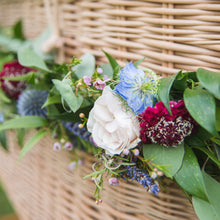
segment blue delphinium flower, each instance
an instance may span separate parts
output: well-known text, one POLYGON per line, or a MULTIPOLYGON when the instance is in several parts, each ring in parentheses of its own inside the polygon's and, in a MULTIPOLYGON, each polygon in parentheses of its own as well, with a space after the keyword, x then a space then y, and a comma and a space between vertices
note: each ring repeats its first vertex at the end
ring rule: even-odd
MULTIPOLYGON (((149 77, 147 73, 140 69, 138 69, 130 62, 121 70, 120 75, 120 82, 119 84, 115 86, 115 90, 114 91, 124 98, 127 102, 128 106, 132 109, 135 114, 137 115, 143 112, 148 106, 152 107, 154 102, 156 98, 157 90, 157 81, 153 76, 149 77)), ((154 72, 149 70, 149 75, 152 75, 156 76, 154 72)))
POLYGON ((46 117, 47 113, 47 112, 46 108, 41 108, 42 106, 45 102, 47 98, 48 94, 48 92, 43 90, 26 90, 20 95, 17 101, 17 108, 18 114, 20 114, 22 116, 32 115, 37 116, 46 117))
POLYGON ((135 166, 126 166, 127 171, 126 176, 128 179, 135 180, 140 183, 143 187, 147 189, 148 192, 152 192, 153 194, 157 195, 159 191, 158 184, 155 184, 152 179, 148 174, 143 172, 138 168, 135 166))

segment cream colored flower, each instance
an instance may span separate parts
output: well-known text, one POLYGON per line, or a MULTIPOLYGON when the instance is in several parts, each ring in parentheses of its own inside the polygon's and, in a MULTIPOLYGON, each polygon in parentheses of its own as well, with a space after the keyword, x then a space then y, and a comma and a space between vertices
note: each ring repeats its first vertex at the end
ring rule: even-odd
POLYGON ((130 149, 136 147, 140 141, 139 137, 140 133, 140 129, 139 122, 136 116, 130 111, 126 110, 123 108, 119 98, 115 95, 109 86, 106 86, 102 94, 96 101, 93 108, 90 112, 87 124, 88 131, 90 131, 94 140, 98 147, 100 147, 106 150, 106 154, 108 154, 112 156, 116 154, 120 154, 124 149, 130 149))

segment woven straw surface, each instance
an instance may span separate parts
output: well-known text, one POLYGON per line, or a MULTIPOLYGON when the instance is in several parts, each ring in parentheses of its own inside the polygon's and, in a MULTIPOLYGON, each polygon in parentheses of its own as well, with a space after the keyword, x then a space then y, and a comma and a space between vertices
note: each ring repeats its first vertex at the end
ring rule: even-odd
MULTIPOLYGON (((81 165, 71 172, 67 169, 70 160, 70 156, 66 151, 56 152, 52 151, 52 139, 48 136, 46 137, 25 156, 19 164, 17 161, 20 151, 16 143, 16 138, 14 132, 9 132, 8 135, 10 150, 9 154, 0 148, 0 176, 8 194, 16 209, 21 220, 86 220, 91 219, 104 220, 112 220, 116 219, 127 220, 139 220, 143 219, 148 220, 197 220, 190 204, 179 188, 173 185, 167 188, 165 192, 160 192, 159 196, 154 196, 146 192, 144 188, 137 184, 132 182, 123 182, 121 179, 119 187, 109 186, 106 181, 104 186, 104 190, 102 194, 103 203, 97 206, 93 198, 94 184, 90 179, 82 180, 84 176, 92 172, 91 167, 93 162, 91 157, 81 153, 81 157, 85 160, 85 165, 81 165)), ((33 131, 28 134, 27 139, 33 135, 33 131)))

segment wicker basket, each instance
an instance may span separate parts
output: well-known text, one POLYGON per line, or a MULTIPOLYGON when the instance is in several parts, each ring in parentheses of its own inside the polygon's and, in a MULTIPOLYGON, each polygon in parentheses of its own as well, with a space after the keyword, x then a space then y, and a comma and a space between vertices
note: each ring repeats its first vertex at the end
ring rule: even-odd
MULTIPOLYGON (((54 152, 52 148, 52 139, 48 136, 46 137, 25 156, 20 163, 17 162, 20 151, 19 147, 16 143, 16 137, 14 132, 8 132, 8 136, 10 151, 9 153, 0 148, 0 177, 11 200, 21 220, 76 220, 81 219, 86 220, 90 219, 105 220, 121 219, 126 220, 139 220, 143 219, 148 220, 197 220, 191 205, 178 187, 174 185, 167 187, 165 192, 160 192, 158 197, 146 192, 142 186, 132 182, 126 182, 120 181, 120 186, 109 186, 106 181, 104 185, 104 190, 102 194, 103 203, 97 206, 93 197, 94 188, 94 184, 90 179, 84 180, 81 178, 92 172, 91 168, 93 161, 93 157, 81 153, 81 157, 84 158, 85 164, 80 166, 71 173, 67 168, 70 160, 70 156, 67 151, 54 152)), ((33 135, 33 131, 26 136, 29 138, 33 135)))

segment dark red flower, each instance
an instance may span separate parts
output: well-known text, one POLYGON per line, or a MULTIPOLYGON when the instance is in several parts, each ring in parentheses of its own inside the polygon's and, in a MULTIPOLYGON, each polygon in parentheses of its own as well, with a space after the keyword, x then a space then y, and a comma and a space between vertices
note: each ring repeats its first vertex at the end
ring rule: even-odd
POLYGON ((13 62, 5 64, 3 67, 3 69, 0 74, 0 79, 1 87, 4 91, 7 94, 11 97, 15 99, 17 99, 20 94, 26 87, 26 85, 24 81, 10 81, 2 78, 5 77, 11 77, 23 75, 31 71, 33 71, 33 69, 25 67, 21 65, 20 65, 18 61, 13 61, 13 62))
POLYGON ((189 113, 185 107, 183 99, 177 102, 173 101, 169 101, 172 114, 171 116, 161 101, 156 104, 154 108, 148 107, 145 112, 141 113, 139 118, 141 130, 141 137, 143 142, 148 144, 151 143, 155 143, 167 146, 171 146, 178 145, 183 141, 186 136, 190 135, 195 128, 197 124, 193 118, 191 117, 189 113))

